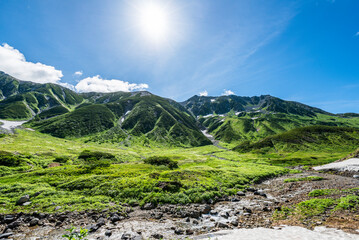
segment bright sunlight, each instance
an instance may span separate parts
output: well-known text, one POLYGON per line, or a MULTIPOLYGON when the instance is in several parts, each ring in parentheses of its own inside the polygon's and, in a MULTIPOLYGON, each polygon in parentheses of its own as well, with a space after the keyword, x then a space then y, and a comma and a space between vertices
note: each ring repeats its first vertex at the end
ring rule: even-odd
POLYGON ((151 40, 157 43, 162 42, 165 40, 169 32, 170 19, 169 18, 168 11, 165 7, 160 5, 153 2, 151 2, 139 7, 139 26, 144 35, 151 40))

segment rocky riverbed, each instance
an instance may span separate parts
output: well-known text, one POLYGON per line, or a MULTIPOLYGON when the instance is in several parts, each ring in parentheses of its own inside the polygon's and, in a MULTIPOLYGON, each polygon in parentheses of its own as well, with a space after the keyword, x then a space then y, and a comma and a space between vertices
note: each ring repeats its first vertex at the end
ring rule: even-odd
MULTIPOLYGON (((68 212, 52 214, 41 213, 5 215, 0 216, 0 239, 49 239, 58 240, 71 225, 88 228, 90 233, 88 239, 137 239, 207 239, 213 237, 221 239, 228 239, 222 234, 220 238, 215 233, 227 230, 229 239, 235 239, 232 234, 239 234, 236 229, 271 229, 282 224, 301 226, 310 229, 321 226, 335 227, 354 234, 358 234, 359 224, 358 214, 351 214, 344 216, 336 216, 337 220, 331 216, 323 216, 320 222, 305 222, 281 221, 275 220, 272 216, 274 211, 299 202, 308 199, 308 193, 315 189, 329 188, 342 189, 359 187, 359 180, 353 177, 307 171, 302 173, 287 175, 266 181, 248 188, 242 192, 238 192, 236 196, 226 197, 214 204, 169 205, 155 206, 149 203, 141 207, 123 205, 124 209, 120 212, 112 212, 105 210, 101 212, 90 211, 84 212, 68 212), (284 183, 284 179, 291 178, 305 177, 307 176, 315 176, 324 177, 323 181, 315 181, 293 182, 284 183)), ((356 239, 351 237, 359 237, 359 235, 347 235, 349 237, 343 239, 356 239)))

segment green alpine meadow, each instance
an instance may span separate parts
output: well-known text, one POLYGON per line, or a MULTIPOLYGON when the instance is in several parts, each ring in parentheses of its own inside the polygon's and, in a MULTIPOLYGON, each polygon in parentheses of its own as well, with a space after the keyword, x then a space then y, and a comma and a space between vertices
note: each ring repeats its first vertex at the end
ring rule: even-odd
POLYGON ((0 76, 1 97, 0 114, 2 120, 25 121, 21 128, 10 130, 3 129, 0 140, 0 214, 43 212, 47 213, 112 209, 116 210, 123 209, 123 205, 135 206, 173 204, 213 204, 247 189, 250 185, 278 176, 293 172, 292 168, 298 166, 314 166, 328 163, 344 157, 359 147, 359 119, 357 115, 333 114, 296 102, 285 101, 271 96, 247 97, 234 96, 206 97, 195 96, 181 103, 154 95, 146 91, 135 92, 89 93, 80 94, 55 84, 43 84, 21 81, 2 72, 0 76), (18 204, 22 196, 28 196, 30 204, 18 204))
POLYGON ((178 0, 0 0, 0 240, 268 240, 311 239, 353 240, 359 237, 359 0, 314 0, 225 0, 221 1, 201 0, 182 1, 178 0))

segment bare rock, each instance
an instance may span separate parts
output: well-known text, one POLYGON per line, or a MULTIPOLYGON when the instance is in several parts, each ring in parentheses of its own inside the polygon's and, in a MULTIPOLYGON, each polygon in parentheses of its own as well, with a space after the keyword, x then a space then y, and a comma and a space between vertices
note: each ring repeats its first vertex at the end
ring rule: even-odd
POLYGON ((25 195, 23 196, 19 199, 17 200, 16 205, 22 205, 27 202, 29 202, 30 198, 30 196, 29 195, 25 195))

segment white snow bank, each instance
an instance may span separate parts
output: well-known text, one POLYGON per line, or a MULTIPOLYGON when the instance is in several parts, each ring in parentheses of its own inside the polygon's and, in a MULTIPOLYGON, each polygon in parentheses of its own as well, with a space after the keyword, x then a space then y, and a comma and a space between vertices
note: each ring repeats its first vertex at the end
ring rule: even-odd
MULTIPOLYGON (((314 167, 313 168, 313 169, 318 171, 321 170, 328 170, 347 171, 359 171, 359 158, 353 158, 339 162, 336 162, 320 166, 314 167)), ((358 238, 359 240, 359 235, 358 238)))
POLYGON ((316 227, 313 231, 305 228, 293 226, 284 226, 286 227, 273 229, 265 228, 241 229, 220 231, 212 234, 207 234, 195 239, 207 239, 230 240, 243 240, 241 239, 250 240, 311 240, 315 239, 336 240, 350 240, 359 239, 359 235, 352 234, 346 233, 340 230, 330 228, 322 227, 316 227))
POLYGON ((5 129, 7 130, 11 130, 21 125, 27 121, 14 121, 0 120, 1 124, 2 123, 4 124, 0 125, 0 127, 5 129))

